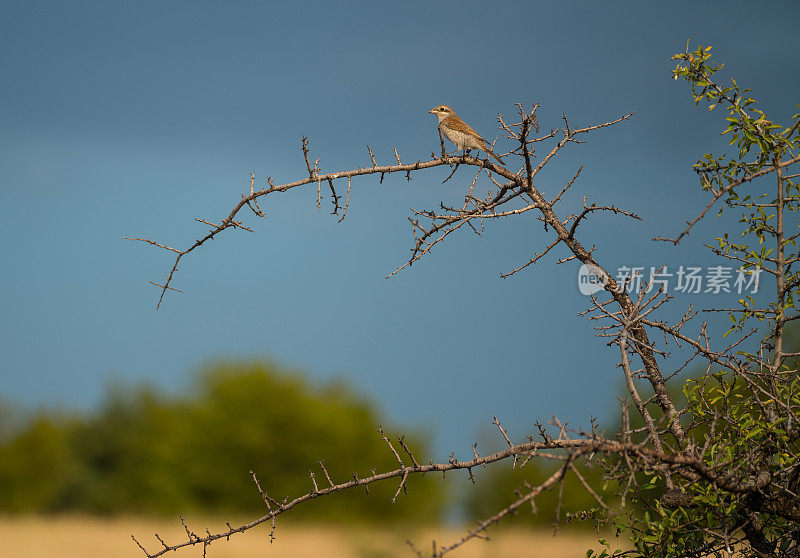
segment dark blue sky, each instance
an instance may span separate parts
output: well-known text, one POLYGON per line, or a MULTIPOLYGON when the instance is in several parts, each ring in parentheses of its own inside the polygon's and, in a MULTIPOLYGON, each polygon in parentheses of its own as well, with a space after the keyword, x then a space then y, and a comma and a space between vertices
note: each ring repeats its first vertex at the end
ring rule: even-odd
MULTIPOLYGON (((540 189, 554 194, 580 163, 585 171, 561 210, 577 207, 583 195, 639 212, 644 223, 603 216, 591 221, 581 237, 611 269, 624 265, 715 265, 701 244, 713 239, 719 220, 709 219, 678 249, 649 241, 654 235, 675 233, 704 199, 688 167, 705 151, 724 151, 722 113, 695 109, 684 83, 671 80, 669 57, 687 42, 709 44, 742 86, 751 87, 772 120, 785 120, 798 102, 798 4, 590 2, 447 3, 85 2, 3 2, 0 6, 0 312, 0 397, 26 405, 90 406, 101 398, 109 380, 150 381, 177 393, 201 364, 217 359, 266 357, 302 370, 315 381, 345 378, 378 403, 392 421, 425 427, 435 434, 437 452, 465 454, 498 414, 516 437, 554 414, 584 425, 590 415, 608 417, 620 386, 614 355, 577 314, 587 306, 576 285, 577 264, 557 265, 548 257, 536 268, 507 280, 498 278, 547 244, 551 238, 532 217, 489 225, 486 237, 458 234, 419 264, 389 280, 383 277, 406 260, 410 246, 409 209, 460 201, 471 177, 465 170, 443 185, 445 170, 418 174, 410 184, 400 177, 355 180, 345 223, 315 208, 316 189, 296 190, 266 202, 267 221, 248 220, 257 232, 228 232, 185 260, 174 285, 185 293, 169 297, 156 313, 157 290, 145 281, 158 280, 171 264, 167 254, 120 238, 142 235, 182 247, 206 230, 194 218, 220 219, 248 186, 249 172, 281 182, 303 177, 305 168, 298 146, 304 134, 325 171, 367 165, 366 143, 383 163, 393 161, 392 146, 406 159, 426 158, 439 143, 430 107, 447 102, 486 137, 495 139, 497 113, 512 114, 514 101, 539 102, 542 127, 558 126, 563 111, 574 124, 597 123, 636 110, 636 117, 571 149, 541 175, 540 189)), ((729 305, 733 299, 679 295, 667 315, 682 313, 688 303, 729 305)))

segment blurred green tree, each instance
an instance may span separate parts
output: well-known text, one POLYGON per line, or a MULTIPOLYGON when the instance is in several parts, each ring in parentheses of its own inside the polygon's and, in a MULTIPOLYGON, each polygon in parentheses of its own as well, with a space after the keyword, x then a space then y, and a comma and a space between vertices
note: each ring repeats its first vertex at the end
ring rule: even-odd
MULTIPOLYGON (((384 471, 397 463, 376 430, 381 420, 376 409, 343 383, 314 388, 300 376, 264 362, 233 362, 214 365, 199 373, 189 396, 167 398, 150 387, 111 389, 99 411, 87 416, 63 416, 45 412, 27 421, 0 444, 0 510, 8 512, 81 511, 95 513, 253 513, 265 509, 249 471, 255 471, 264 490, 278 501, 308 492, 313 485, 308 472, 313 469, 319 486, 328 486, 318 463, 322 458, 334 482, 371 475, 365 464, 384 471)), ((441 479, 410 479, 408 496, 391 503, 395 488, 389 484, 371 487, 369 494, 350 490, 334 499, 321 498, 317 505, 301 507, 293 515, 311 519, 419 521, 438 519, 443 496, 441 479)), ((420 457, 426 453, 427 439, 423 432, 408 432, 408 444, 420 457)))
POLYGON ((76 460, 70 447, 68 419, 64 416, 40 414, 30 418, 25 427, 14 435, 9 435, 0 446, 0 510, 11 512, 29 512, 52 508, 62 497, 70 472, 76 470, 76 460))

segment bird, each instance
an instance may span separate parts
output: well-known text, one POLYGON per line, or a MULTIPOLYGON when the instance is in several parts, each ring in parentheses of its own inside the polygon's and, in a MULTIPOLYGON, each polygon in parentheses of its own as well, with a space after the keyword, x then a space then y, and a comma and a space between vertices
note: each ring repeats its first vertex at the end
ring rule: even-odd
POLYGON ((438 105, 427 112, 436 115, 439 121, 438 128, 447 139, 453 143, 461 150, 479 149, 487 153, 496 159, 500 164, 504 164, 502 160, 491 149, 486 141, 472 128, 462 120, 450 106, 446 105, 438 105))

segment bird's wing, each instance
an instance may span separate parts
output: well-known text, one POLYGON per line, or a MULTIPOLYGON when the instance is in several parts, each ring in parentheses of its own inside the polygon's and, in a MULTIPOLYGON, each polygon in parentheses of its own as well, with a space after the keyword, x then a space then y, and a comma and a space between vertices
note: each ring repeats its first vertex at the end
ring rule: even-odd
POLYGON ((461 118, 456 115, 452 115, 448 117, 446 122, 449 127, 457 131, 468 134, 477 138, 478 138, 485 143, 487 142, 472 128, 464 122, 461 118))

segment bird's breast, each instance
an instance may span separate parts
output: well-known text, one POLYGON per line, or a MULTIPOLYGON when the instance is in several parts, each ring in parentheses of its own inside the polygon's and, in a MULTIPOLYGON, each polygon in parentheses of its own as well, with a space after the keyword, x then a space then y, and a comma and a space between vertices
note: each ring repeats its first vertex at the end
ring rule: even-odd
POLYGON ((482 148, 475 138, 466 133, 449 127, 444 123, 439 127, 445 137, 460 149, 478 149, 482 148))

